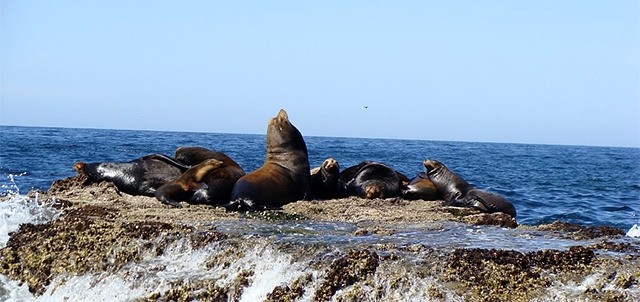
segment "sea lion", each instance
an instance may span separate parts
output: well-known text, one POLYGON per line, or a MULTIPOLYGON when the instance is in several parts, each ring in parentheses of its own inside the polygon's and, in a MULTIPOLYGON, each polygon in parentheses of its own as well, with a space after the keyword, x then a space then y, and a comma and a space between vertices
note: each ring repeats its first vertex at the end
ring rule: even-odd
POLYGON ((495 193, 477 189, 473 189, 466 193, 468 194, 463 198, 462 203, 480 210, 487 213, 502 212, 507 214, 515 218, 517 213, 515 207, 512 203, 502 196, 495 193))
POLYGON ((338 161, 333 158, 328 158, 323 161, 321 166, 315 168, 310 171, 310 197, 316 199, 330 199, 339 197, 339 189, 340 191, 339 179, 340 167, 338 161))
POLYGON ((447 205, 467 207, 472 207, 487 213, 499 212, 503 212, 515 218, 517 213, 514 205, 505 198, 495 193, 480 190, 473 187, 459 176, 452 172, 443 164, 435 160, 425 160, 423 163, 427 171, 428 176, 445 200, 447 205))
POLYGON ((157 188, 154 194, 157 199, 163 203, 169 205, 176 207, 180 207, 180 201, 190 201, 193 196, 195 191, 200 189, 208 185, 202 183, 207 176, 217 169, 223 168, 225 164, 221 161, 214 159, 207 159, 185 171, 182 175, 164 184, 157 188))
POLYGON ((184 163, 186 165, 196 165, 207 159, 216 159, 223 162, 226 165, 240 169, 244 174, 244 171, 232 158, 225 154, 221 152, 214 151, 203 147, 193 146, 180 146, 175 151, 174 158, 180 162, 184 163))
POLYGON ((119 190, 127 194, 136 195, 154 196, 155 190, 162 185, 169 181, 178 177, 190 167, 183 164, 167 156, 160 154, 152 154, 127 162, 102 162, 90 163, 78 162, 73 167, 79 174, 88 176, 86 183, 105 181, 113 182, 119 190))
POLYGON ((420 172, 417 176, 410 180, 402 189, 401 195, 404 199, 413 200, 439 200, 441 197, 436 187, 425 172, 420 172))
POLYGON ((369 199, 380 198, 388 198, 400 196, 402 183, 409 181, 407 177, 384 164, 378 162, 364 161, 357 165, 346 169, 344 174, 341 173, 341 178, 345 183, 345 189, 347 194, 369 199))
POLYGON ((231 201, 224 206, 229 210, 241 210, 248 209, 259 210, 271 207, 278 207, 304 198, 308 195, 310 180, 310 173, 307 147, 302 135, 295 126, 291 123, 285 110, 281 109, 276 117, 270 119, 267 129, 266 142, 266 159, 262 166, 256 170, 243 176, 236 182, 231 195, 231 201))
POLYGON ((206 175, 202 182, 206 184, 207 186, 196 191, 191 198, 192 203, 223 204, 229 202, 232 190, 237 180, 246 174, 239 164, 230 157, 223 153, 211 150, 201 147, 180 147, 176 149, 174 157, 177 160, 189 165, 196 165, 208 159, 215 159, 220 161, 224 164, 217 169, 206 175))
POLYGON ((439 161, 426 159, 422 162, 426 170, 426 174, 428 178, 438 190, 443 199, 448 203, 465 196, 469 190, 474 189, 471 185, 459 176, 450 170, 443 164, 439 161))

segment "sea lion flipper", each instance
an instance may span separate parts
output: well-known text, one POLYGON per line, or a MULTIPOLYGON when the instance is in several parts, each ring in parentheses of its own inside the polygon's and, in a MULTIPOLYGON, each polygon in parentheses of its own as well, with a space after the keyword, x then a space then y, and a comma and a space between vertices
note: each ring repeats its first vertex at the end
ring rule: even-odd
POLYGON ((487 213, 492 213, 497 211, 497 209, 492 205, 488 203, 482 198, 478 196, 474 196, 468 199, 468 205, 481 211, 487 213))
POLYGON ((176 208, 180 208, 182 207, 180 203, 171 199, 167 198, 162 198, 160 199, 159 199, 162 203, 168 205, 172 206, 176 208))
POLYGON ((141 158, 145 160, 152 159, 154 159, 159 160, 174 166, 182 170, 187 170, 192 167, 190 166, 178 161, 175 159, 162 154, 151 154, 143 157, 141 158))
POLYGON ((182 208, 179 202, 174 200, 167 196, 167 188, 171 189, 176 186, 173 186, 163 185, 157 190, 153 194, 156 198, 158 200, 162 203, 168 205, 178 208, 182 208))

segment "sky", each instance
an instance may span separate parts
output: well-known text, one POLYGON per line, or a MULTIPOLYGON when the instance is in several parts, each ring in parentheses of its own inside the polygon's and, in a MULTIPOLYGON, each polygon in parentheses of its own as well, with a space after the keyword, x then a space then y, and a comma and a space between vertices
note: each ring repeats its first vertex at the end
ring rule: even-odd
POLYGON ((291 121, 306 136, 327 136, 489 142, 640 147, 640 1, 373 1, 63 1, 0 0, 0 84, 0 125, 266 134, 267 121, 284 107, 291 121))

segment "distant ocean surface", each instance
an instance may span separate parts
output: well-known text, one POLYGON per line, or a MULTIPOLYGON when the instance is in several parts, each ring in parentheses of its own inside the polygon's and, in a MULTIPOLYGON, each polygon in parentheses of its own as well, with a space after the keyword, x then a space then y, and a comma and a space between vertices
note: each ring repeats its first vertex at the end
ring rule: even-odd
MULTIPOLYGON (((338 160, 342 169, 366 160, 382 161, 411 178, 423 170, 422 159, 437 159, 476 187, 500 193, 515 204, 518 213, 517 220, 520 224, 537 225, 558 220, 582 225, 613 226, 625 231, 640 222, 640 148, 630 148, 458 142, 324 137, 305 137, 311 167, 319 166, 325 158, 332 157, 338 160)), ((201 146, 223 152, 232 157, 248 172, 261 166, 265 156, 265 135, 199 133, 32 127, 0 126, 0 195, 25 194, 31 189, 47 190, 53 181, 75 175, 71 167, 76 162, 120 162, 129 161, 154 152, 171 156, 178 146, 201 146)))

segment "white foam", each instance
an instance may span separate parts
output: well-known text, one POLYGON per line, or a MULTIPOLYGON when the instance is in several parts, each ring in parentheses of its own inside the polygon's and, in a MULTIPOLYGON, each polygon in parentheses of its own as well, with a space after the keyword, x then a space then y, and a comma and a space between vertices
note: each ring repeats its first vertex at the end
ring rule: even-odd
POLYGON ((87 274, 79 276, 58 276, 51 283, 43 295, 37 298, 38 301, 129 301, 145 297, 153 293, 166 291, 171 288, 171 283, 201 276, 204 272, 203 262, 208 259, 210 251, 206 249, 197 250, 193 251, 183 239, 170 245, 162 256, 146 255, 145 259, 139 263, 130 263, 117 272, 109 273, 87 274))
POLYGON ((29 291, 27 284, 20 284, 20 282, 11 280, 4 275, 0 274, 0 301, 28 301, 33 300, 33 295, 29 291))
POLYGON ((242 262, 251 264, 254 273, 251 284, 246 288, 243 291, 240 301, 263 301, 270 292, 277 286, 284 284, 288 284, 305 273, 303 268, 300 262, 294 262, 291 255, 280 253, 267 246, 266 248, 257 248, 250 252, 247 260, 242 262))
POLYGON ((17 230, 21 224, 28 223, 38 224, 46 222, 56 218, 59 212, 53 208, 50 204, 39 204, 37 192, 36 197, 32 198, 19 194, 11 196, 8 200, 0 203, 0 247, 4 247, 9 239, 9 233, 17 230))
POLYGON ((160 256, 147 255, 146 259, 138 263, 132 263, 113 273, 86 274, 81 276, 58 276, 51 283, 42 296, 37 297, 36 301, 129 301, 145 297, 155 292, 163 292, 169 290, 177 284, 182 283, 187 284, 191 281, 200 280, 214 280, 221 286, 232 284, 241 273, 250 269, 254 274, 248 277, 251 281, 248 287, 243 289, 240 301, 262 301, 275 286, 289 283, 305 273, 305 265, 301 263, 295 263, 290 255, 273 250, 266 242, 244 252, 241 258, 234 260, 229 267, 222 267, 206 268, 206 262, 217 255, 224 255, 228 250, 213 243, 201 249, 194 250, 182 239, 168 247, 164 254, 160 256))
POLYGON ((636 225, 632 226, 626 234, 626 236, 634 238, 640 238, 640 226, 637 225, 639 224, 634 224, 636 225))

